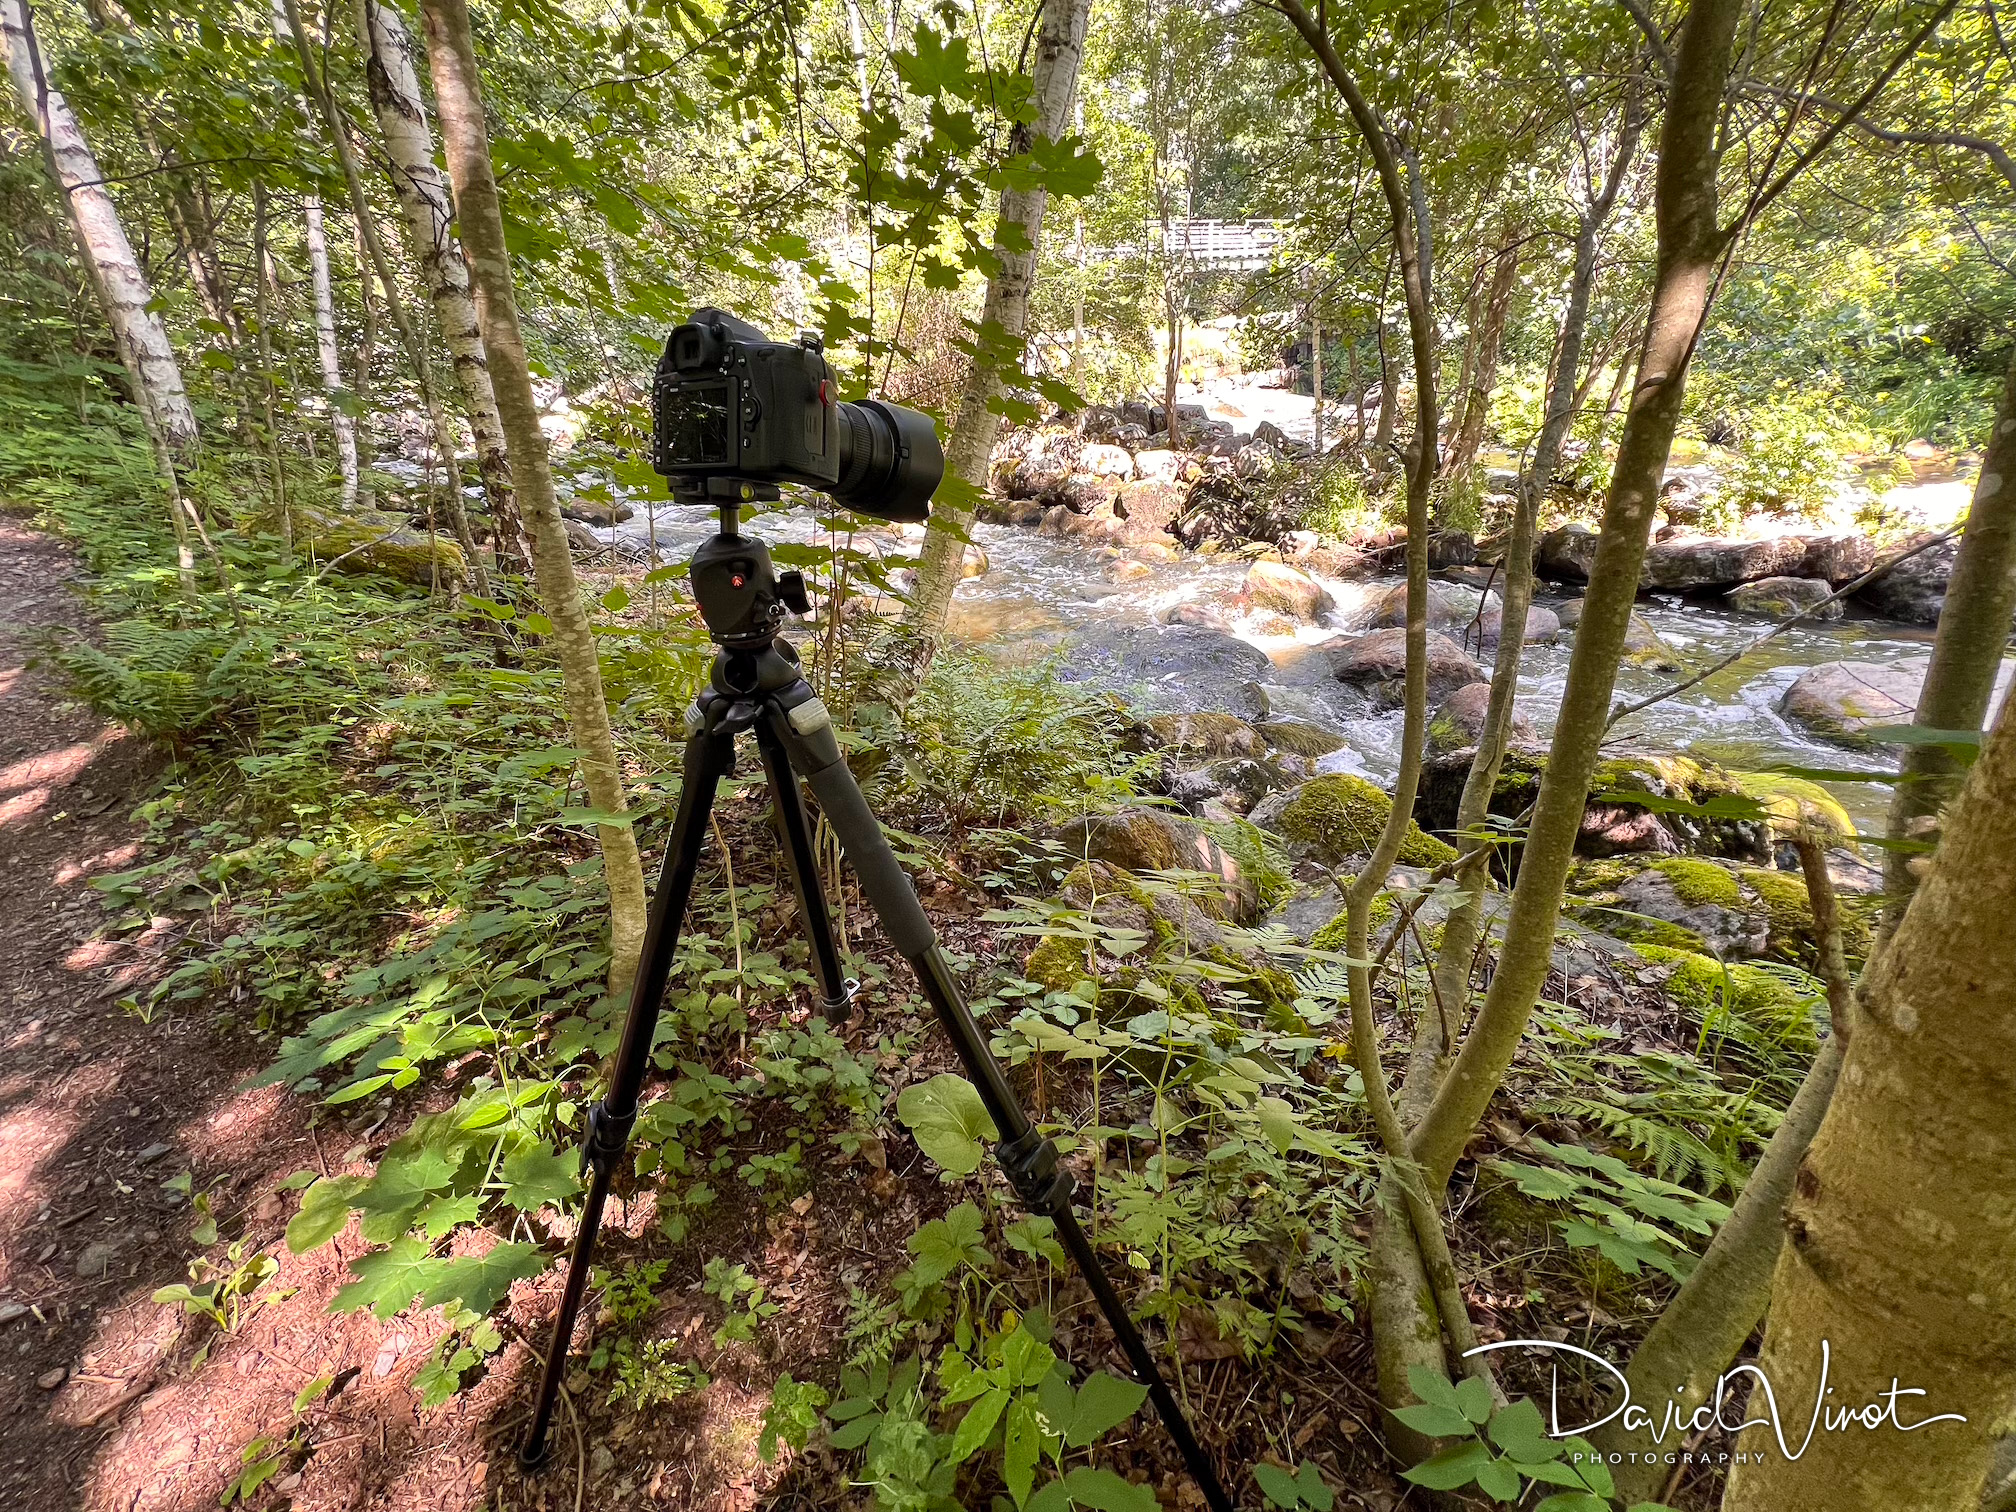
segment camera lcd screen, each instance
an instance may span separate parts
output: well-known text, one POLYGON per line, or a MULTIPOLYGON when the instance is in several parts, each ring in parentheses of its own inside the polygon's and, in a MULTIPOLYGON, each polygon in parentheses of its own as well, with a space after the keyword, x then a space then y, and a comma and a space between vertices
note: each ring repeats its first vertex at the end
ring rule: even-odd
POLYGON ((724 464, 732 460, 729 454, 731 414, 728 383, 686 384, 666 395, 662 421, 667 464, 697 465, 724 464))

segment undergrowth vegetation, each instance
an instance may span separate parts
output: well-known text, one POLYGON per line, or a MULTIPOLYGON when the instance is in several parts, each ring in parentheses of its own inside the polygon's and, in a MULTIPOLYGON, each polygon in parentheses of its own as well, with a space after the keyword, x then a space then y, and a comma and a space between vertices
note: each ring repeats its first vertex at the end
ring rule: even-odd
MULTIPOLYGON (((368 1246, 332 1304, 338 1311, 439 1309, 421 1389, 432 1406, 479 1380, 506 1340, 511 1286, 548 1273, 578 1181, 574 1146, 622 1011, 607 995, 606 894, 539 618, 507 600, 454 602, 281 559, 274 541, 231 527, 214 532, 230 584, 180 588, 139 441, 113 411, 20 395, 25 423, 0 439, 0 491, 85 552, 102 638, 49 648, 92 706, 164 743, 174 758, 147 804, 143 858, 99 883, 121 932, 167 915, 185 923, 171 971, 125 1004, 138 1018, 197 1013, 258 1040, 267 1069, 354 1140, 340 1172, 302 1179, 287 1245, 305 1253, 355 1225, 368 1246)), ((585 1364, 605 1411, 642 1410, 705 1391, 725 1359, 777 1363, 762 1435, 764 1458, 823 1451, 889 1510, 984 1504, 1152 1512, 1154 1490, 1111 1469, 1111 1438, 1142 1406, 1142 1389, 1097 1368, 1089 1300, 1045 1219, 1019 1215, 985 1153, 995 1131, 837 867, 827 874, 862 1011, 840 1026, 806 1014, 813 984, 789 889, 770 856, 759 786, 733 782, 668 987, 628 1196, 649 1217, 605 1258, 585 1364), (786 1215, 894 1196, 897 1129, 908 1130, 940 1175, 919 1173, 908 1242, 848 1282, 845 1329, 812 1354, 782 1359, 775 1281, 740 1237, 786 1215), (665 1300, 686 1287, 707 1298, 708 1330, 668 1332, 665 1300)), ((806 647, 816 678, 853 731, 850 756, 933 899, 975 1007, 1079 1181, 1089 1227, 1172 1360, 1300 1380, 1359 1322, 1364 1236, 1381 1169, 1344 1039, 1346 963, 1279 927, 1228 923, 1220 885, 1191 873, 1114 874, 1053 837, 1086 816, 1155 803, 1161 768, 1121 707, 1033 667, 948 652, 902 711, 874 648, 824 636, 806 647)), ((1471 1221, 1527 1236, 1479 1258, 1472 1282, 1516 1313, 1556 1296, 1653 1295, 1685 1272, 1773 1127, 1808 1049, 1710 1005, 1659 1048, 1556 1004, 1520 1062, 1509 1101, 1541 1135, 1502 1129, 1471 1221)), ((655 852, 677 784, 676 690, 699 681, 707 649, 683 616, 643 616, 618 584, 595 607, 639 835, 655 852)), ((1486 1411, 1469 1438, 1413 1476, 1512 1497, 1556 1472, 1543 1444, 1486 1411)), ((1334 1494, 1295 1437, 1257 1417, 1233 1427, 1273 1506, 1322 1508, 1334 1494)), ((1275 838, 1242 822, 1213 831, 1269 902, 1306 887, 1275 838)), ((167 1301, 221 1321, 268 1276, 210 1266, 167 1301)), ((1397 1033, 1432 1001, 1422 947, 1401 944, 1380 991, 1397 1033)))

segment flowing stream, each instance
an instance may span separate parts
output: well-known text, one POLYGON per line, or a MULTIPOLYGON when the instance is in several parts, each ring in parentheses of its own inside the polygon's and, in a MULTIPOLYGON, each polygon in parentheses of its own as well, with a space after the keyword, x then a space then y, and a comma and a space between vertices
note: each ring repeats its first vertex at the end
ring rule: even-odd
MULTIPOLYGON (((1299 648, 1346 633, 1355 612, 1400 579, 1323 580, 1337 606, 1322 625, 1304 625, 1292 636, 1265 633, 1267 616, 1242 612, 1236 601, 1246 564, 1233 559, 1191 556, 1151 564, 1148 577, 1115 583, 1098 551, 1022 528, 982 525, 974 535, 991 560, 988 572, 963 583, 955 604, 953 631, 1008 655, 1056 659, 1070 674, 1074 647, 1119 627, 1148 625, 1176 604, 1195 604, 1222 617, 1232 634, 1287 665, 1299 648)), ((1891 762, 1882 752, 1852 750, 1819 739, 1777 711, 1780 696, 1805 667, 1831 660, 1882 662, 1928 653, 1930 630, 1853 615, 1847 620, 1799 625, 1693 689, 1619 723, 1617 747, 1686 752, 1743 770, 1778 766, 1880 772, 1891 762)), ((1323 767, 1390 781, 1397 758, 1399 712, 1374 712, 1343 687, 1266 687, 1270 713, 1323 725, 1347 739, 1347 748, 1324 759, 1323 767)), ((1663 596, 1640 600, 1640 612, 1690 672, 1713 662, 1769 628, 1769 619, 1721 610, 1711 602, 1663 596)), ((1523 659, 1517 707, 1543 739, 1551 732, 1565 681, 1571 642, 1566 632, 1559 644, 1529 645, 1523 659)), ((662 559, 680 562, 714 527, 711 513, 638 500, 639 516, 616 528, 618 538, 641 544, 654 535, 662 559)), ((1834 779, 1826 783, 1862 827, 1880 824, 1889 789, 1880 783, 1834 779)), ((809 510, 786 508, 764 514, 748 527, 771 541, 811 541, 816 529, 809 510)), ((1636 700, 1687 676, 1626 666, 1619 677, 1619 696, 1636 700)), ((1170 707, 1203 707, 1176 678, 1166 686, 1123 685, 1117 690, 1170 707)), ((915 553, 915 542, 880 533, 855 540, 897 559, 915 553)))

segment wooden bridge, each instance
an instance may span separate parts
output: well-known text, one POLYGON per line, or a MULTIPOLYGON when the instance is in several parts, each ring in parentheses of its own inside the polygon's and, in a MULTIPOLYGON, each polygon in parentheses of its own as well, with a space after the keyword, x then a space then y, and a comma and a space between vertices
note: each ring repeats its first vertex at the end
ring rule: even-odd
POLYGON ((1254 271, 1270 267, 1287 234, 1280 221, 1254 220, 1174 219, 1165 228, 1158 223, 1145 224, 1141 241, 1102 250, 1110 257, 1138 256, 1159 244, 1162 256, 1171 264, 1193 271, 1254 271))

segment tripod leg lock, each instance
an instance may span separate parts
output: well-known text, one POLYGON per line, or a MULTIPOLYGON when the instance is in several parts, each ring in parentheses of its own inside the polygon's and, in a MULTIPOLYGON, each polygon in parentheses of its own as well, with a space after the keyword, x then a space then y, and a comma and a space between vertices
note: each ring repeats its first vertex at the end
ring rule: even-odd
POLYGON ((1069 1209, 1075 1185, 1069 1173, 1059 1169, 1059 1152, 1052 1141, 1031 1128, 1016 1139, 999 1144, 996 1150, 997 1158, 1024 1208, 1028 1211, 1055 1219, 1069 1209))
POLYGON ((626 1115, 615 1114, 605 1099, 596 1101, 589 1109, 581 1155, 581 1168, 584 1178, 592 1169, 613 1177, 615 1167, 627 1148, 637 1117, 635 1109, 626 1115))

